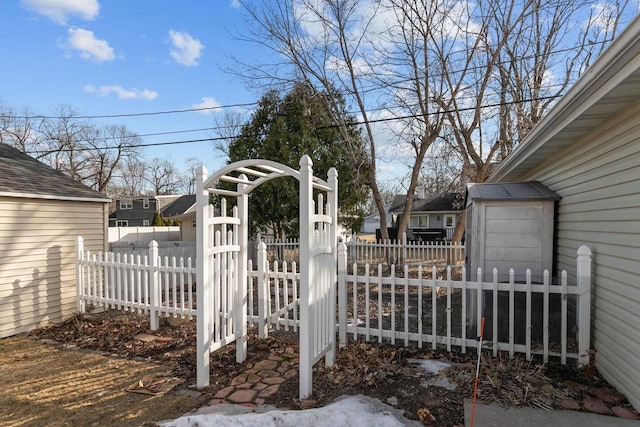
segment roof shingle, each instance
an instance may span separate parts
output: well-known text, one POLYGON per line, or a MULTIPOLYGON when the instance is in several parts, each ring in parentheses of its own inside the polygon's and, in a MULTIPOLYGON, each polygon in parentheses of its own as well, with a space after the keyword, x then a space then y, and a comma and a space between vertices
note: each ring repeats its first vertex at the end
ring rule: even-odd
POLYGON ((4 143, 0 143, 0 193, 6 193, 18 197, 38 197, 58 199, 92 199, 96 201, 106 202, 110 201, 107 197, 55 170, 35 159, 4 143))

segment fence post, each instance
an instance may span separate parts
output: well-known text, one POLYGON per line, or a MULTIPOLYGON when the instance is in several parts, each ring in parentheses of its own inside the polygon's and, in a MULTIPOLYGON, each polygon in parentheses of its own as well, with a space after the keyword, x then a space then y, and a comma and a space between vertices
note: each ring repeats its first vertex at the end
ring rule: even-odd
POLYGON ((84 250, 83 237, 78 235, 76 245, 76 272, 77 294, 77 310, 80 314, 85 312, 84 289, 84 277, 83 273, 84 269, 84 265, 81 263, 84 258, 84 250))
POLYGON ((258 330, 259 338, 266 338, 268 334, 267 313, 267 292, 269 292, 269 279, 267 276, 268 271, 267 258, 267 246, 261 239, 257 246, 258 274, 257 286, 258 288, 258 330))
POLYGON ((581 367, 588 365, 590 358, 590 320, 591 298, 591 251, 587 246, 583 245, 578 248, 577 255, 577 266, 576 275, 578 291, 577 305, 578 343, 578 366, 581 367))
POLYGON ((158 265, 158 261, 159 257, 158 252, 158 243, 153 239, 149 244, 148 261, 149 259, 149 277, 150 307, 150 328, 153 332, 159 328, 159 319, 160 293, 158 265))
POLYGON ((401 261, 397 263, 400 265, 404 265, 407 264, 407 234, 405 231, 402 236, 402 260, 399 260, 401 261))
POLYGON ((197 314, 196 318, 197 326, 196 360, 197 366, 197 387, 202 388, 210 384, 210 349, 212 328, 211 309, 211 290, 208 249, 210 244, 209 239, 209 192, 204 185, 208 175, 205 166, 199 166, 196 172, 196 302, 197 314))
POLYGON ((347 345, 347 296, 346 285, 347 263, 347 248, 344 242, 339 242, 337 254, 338 262, 338 304, 339 326, 339 344, 341 348, 347 345))
MULTIPOLYGON (((248 230, 249 226, 248 217, 248 203, 247 184, 237 183, 237 189, 238 195, 237 197, 238 217, 240 221, 238 228, 238 232, 235 237, 240 245, 239 257, 240 271, 237 275, 238 284, 237 282, 235 305, 237 311, 236 326, 240 335, 236 344, 236 362, 241 363, 245 361, 247 352, 247 267, 248 253, 247 249, 248 241, 248 230)), ((244 174, 240 174, 239 179, 249 182, 248 177, 244 174)))

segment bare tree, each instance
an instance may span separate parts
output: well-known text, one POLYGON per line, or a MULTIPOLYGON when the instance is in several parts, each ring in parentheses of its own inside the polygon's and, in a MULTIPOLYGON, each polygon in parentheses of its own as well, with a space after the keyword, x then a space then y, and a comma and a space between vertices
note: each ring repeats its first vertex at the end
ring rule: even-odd
POLYGON ((430 101, 432 83, 430 79, 425 46, 428 36, 420 19, 423 12, 428 10, 432 19, 437 17, 436 9, 423 5, 417 9, 400 2, 361 1, 357 0, 344 1, 286 0, 256 4, 243 3, 252 22, 252 33, 243 39, 262 45, 276 53, 283 61, 268 67, 256 67, 246 63, 247 75, 254 83, 257 78, 280 84, 288 84, 301 79, 311 86, 321 88, 318 92, 333 95, 323 97, 327 111, 331 113, 337 126, 341 130, 345 144, 356 154, 360 144, 349 136, 347 124, 337 101, 339 96, 345 97, 347 104, 356 108, 361 120, 368 157, 365 163, 355 164, 354 168, 363 175, 362 181, 371 188, 374 202, 380 214, 380 227, 382 238, 388 238, 385 206, 377 178, 379 142, 374 127, 377 117, 371 113, 380 107, 378 99, 385 92, 390 92, 395 100, 410 98, 415 103, 408 108, 408 103, 388 111, 393 115, 418 117, 398 132, 396 140, 409 148, 404 155, 412 157, 410 180, 404 214, 400 223, 400 233, 406 229, 422 162, 429 146, 437 138, 445 117, 436 113, 443 107, 430 101), (389 78, 397 79, 400 74, 404 83, 389 87, 389 78), (380 79, 379 75, 382 70, 387 79, 380 79))
POLYGON ((196 173, 198 166, 202 165, 202 160, 198 158, 194 157, 186 158, 185 164, 186 170, 181 176, 181 190, 186 194, 195 194, 196 177, 196 173))
POLYGON ((131 132, 124 126, 111 125, 101 128, 88 127, 84 136, 85 150, 87 166, 83 181, 100 193, 106 194, 109 187, 119 170, 127 160, 135 161, 139 155, 139 145, 142 139, 136 134, 131 132))
POLYGON ((32 113, 26 108, 19 112, 10 106, 0 103, 0 142, 10 145, 25 153, 33 154, 37 154, 38 137, 37 128, 37 121, 32 113))
POLYGON ((43 144, 43 148, 37 158, 57 170, 65 173, 76 181, 83 182, 88 166, 88 156, 83 145, 85 136, 91 132, 89 123, 82 119, 77 118, 78 114, 69 107, 60 107, 53 119, 44 119, 41 123, 39 130, 43 144))
POLYGON ((507 96, 502 102, 504 115, 500 125, 503 156, 510 152, 542 118, 556 101, 614 39, 620 28, 620 21, 629 6, 629 1, 615 1, 598 4, 587 4, 577 1, 538 0, 531 5, 529 13, 515 26, 513 32, 507 39, 501 52, 501 60, 497 65, 500 75, 500 83, 507 96), (576 19, 581 13, 588 15, 581 20, 576 19))
POLYGON ((137 157, 128 157, 121 165, 116 174, 114 181, 109 189, 109 195, 114 198, 129 198, 149 194, 148 185, 146 178, 147 165, 144 161, 137 157))
MULTIPOLYGON (((344 96, 358 112, 368 146, 368 162, 359 166, 371 190, 380 215, 383 234, 386 217, 376 172, 381 156, 403 157, 409 170, 405 210, 399 225, 399 232, 405 231, 413 197, 429 147, 441 136, 460 159, 464 180, 483 181, 488 177, 497 158, 506 155, 546 113, 554 102, 616 34, 628 0, 617 0, 612 4, 586 3, 575 0, 483 0, 479 2, 449 2, 437 0, 268 0, 260 3, 243 2, 250 21, 251 33, 239 37, 274 52, 274 62, 260 65, 247 63, 240 74, 253 84, 288 85, 299 78, 329 93, 344 96), (391 120, 386 137, 375 122, 380 120, 391 120)), ((344 126, 329 95, 325 107, 333 112, 336 126, 344 126)))
POLYGON ((147 163, 146 174, 146 179, 150 185, 153 195, 166 195, 175 194, 179 188, 180 180, 178 172, 173 162, 169 160, 163 160, 156 157, 147 163))

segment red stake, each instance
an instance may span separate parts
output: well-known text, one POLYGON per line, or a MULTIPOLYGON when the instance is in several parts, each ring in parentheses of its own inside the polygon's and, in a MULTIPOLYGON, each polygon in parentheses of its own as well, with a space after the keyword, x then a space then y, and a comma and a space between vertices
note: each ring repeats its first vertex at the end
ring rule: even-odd
POLYGON ((476 372, 474 390, 472 406, 472 410, 470 423, 470 427, 473 427, 474 423, 475 408, 476 406, 477 393, 479 378, 480 361, 481 357, 482 341, 484 333, 485 318, 483 315, 481 322, 481 327, 479 344, 478 349, 478 356, 476 372))

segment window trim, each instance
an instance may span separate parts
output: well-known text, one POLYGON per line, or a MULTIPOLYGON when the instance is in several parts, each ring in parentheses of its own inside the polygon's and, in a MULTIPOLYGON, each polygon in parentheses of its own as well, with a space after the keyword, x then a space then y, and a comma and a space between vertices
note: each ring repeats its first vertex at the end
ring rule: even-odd
POLYGON ((443 223, 444 228, 455 228, 456 226, 456 215, 454 214, 444 214, 443 217, 444 220, 443 223), (447 219, 450 218, 451 218, 451 226, 447 226, 447 219))
POLYGON ((418 215, 411 215, 410 217, 409 224, 410 228, 429 228, 430 219, 428 214, 422 214, 418 215), (423 220, 426 224, 427 225, 423 225, 423 220))
POLYGON ((128 220, 116 220, 116 227, 128 227, 128 220))
POLYGON ((150 205, 150 203, 149 199, 143 199, 143 209, 149 209, 150 205))
POLYGON ((150 225, 150 221, 148 220, 143 220, 143 225, 141 226, 145 227, 149 227, 150 225))
POLYGON ((121 199, 119 202, 119 209, 124 210, 128 210, 133 209, 133 200, 131 199, 121 199))

